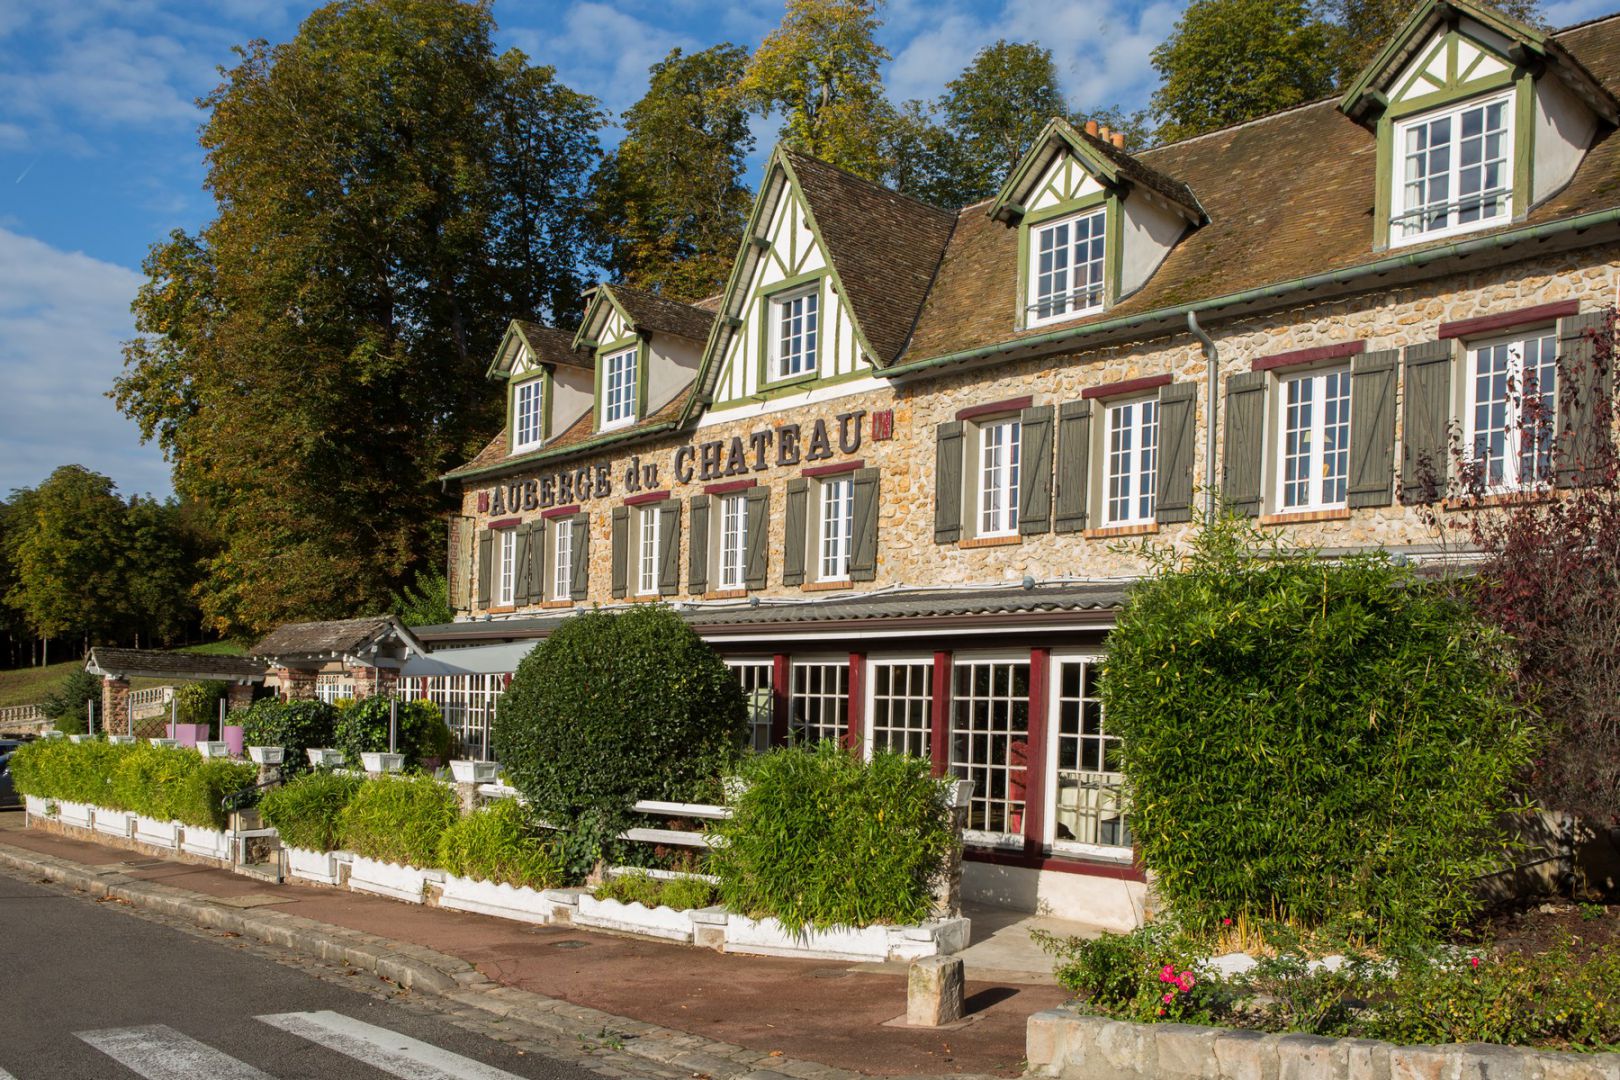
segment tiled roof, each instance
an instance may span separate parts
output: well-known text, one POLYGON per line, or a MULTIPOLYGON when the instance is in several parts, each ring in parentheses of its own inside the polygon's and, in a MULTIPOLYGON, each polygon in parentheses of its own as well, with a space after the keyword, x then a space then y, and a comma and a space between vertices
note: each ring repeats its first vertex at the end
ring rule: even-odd
POLYGON ((261 661, 247 657, 196 654, 183 652, 105 647, 94 647, 86 661, 86 670, 96 674, 121 678, 143 677, 256 681, 262 678, 266 669, 261 661))
POLYGON ((253 656, 273 659, 277 658, 351 653, 396 629, 398 624, 389 616, 286 624, 271 631, 251 649, 253 656))
MULTIPOLYGON (((1142 289, 1102 313, 1060 325, 1068 328, 1243 291, 1370 262, 1381 254, 1372 251, 1377 138, 1338 110, 1334 101, 1321 101, 1139 154, 1141 163, 1190 187, 1209 216, 1209 223, 1185 235, 1142 289)), ((1017 228, 990 220, 982 203, 962 210, 905 358, 907 363, 1056 330, 1051 324, 1019 334, 1012 330, 1017 305, 1017 228)), ((1607 129, 1600 134, 1569 185, 1513 226, 1548 222, 1620 204, 1620 141, 1607 129)), ((1555 39, 1608 87, 1620 86, 1620 16, 1563 31, 1555 39)))
POLYGON ((589 370, 594 369, 590 356, 572 349, 573 333, 525 320, 513 320, 516 326, 538 361, 543 364, 568 366, 589 370))
POLYGON ((702 342, 707 341, 714 317, 713 311, 694 305, 668 299, 648 291, 621 284, 613 284, 604 286, 623 309, 636 329, 641 331, 670 333, 693 341, 702 342))
POLYGON ((799 184, 846 294, 845 298, 881 365, 893 362, 902 353, 951 232, 955 215, 890 190, 787 148, 782 152, 799 184))

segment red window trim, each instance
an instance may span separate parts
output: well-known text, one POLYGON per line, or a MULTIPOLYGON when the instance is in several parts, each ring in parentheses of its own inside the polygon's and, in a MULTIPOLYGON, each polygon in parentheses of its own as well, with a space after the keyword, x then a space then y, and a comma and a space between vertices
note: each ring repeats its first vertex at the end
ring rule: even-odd
POLYGON ((488 523, 487 528, 491 530, 501 530, 518 526, 522 523, 522 518, 514 516, 491 521, 488 523))
POLYGON ((725 495, 755 487, 758 483, 757 479, 751 478, 747 479, 731 481, 722 483, 708 485, 703 488, 704 495, 725 495))
POLYGON ((670 492, 666 490, 656 490, 626 497, 623 501, 623 505, 633 507, 664 501, 670 499, 670 492))
POLYGON ((542 518, 548 520, 561 517, 571 516, 580 512, 581 507, 578 503, 572 505, 552 508, 542 512, 542 518))
POLYGON ((964 859, 968 861, 1019 868, 1107 878, 1125 881, 1146 882, 1146 873, 1139 865, 1087 860, 1083 858, 1046 855, 1032 855, 1000 850, 969 847, 964 850, 964 859))
POLYGON ((964 421, 995 414, 1015 412, 1030 407, 1034 403, 1032 394, 1016 398, 962 408, 955 413, 955 420, 964 421))
POLYGON ((1359 340, 1330 345, 1289 351, 1255 359, 1250 367, 1254 371, 1266 371, 1352 356, 1365 353, 1366 341, 1359 340))
POLYGON ((1173 383, 1173 375, 1163 374, 1101 385, 1082 390, 1082 399, 1099 399, 1124 396, 1165 386, 1173 383))
POLYGON ((849 461, 819 466, 806 467, 801 472, 801 476, 809 478, 823 477, 857 471, 865 467, 864 459, 856 459, 849 461))
POLYGON ((1471 337, 1577 314, 1580 306, 1578 299, 1570 299, 1492 315, 1441 323, 1438 332, 1439 339, 1471 337))

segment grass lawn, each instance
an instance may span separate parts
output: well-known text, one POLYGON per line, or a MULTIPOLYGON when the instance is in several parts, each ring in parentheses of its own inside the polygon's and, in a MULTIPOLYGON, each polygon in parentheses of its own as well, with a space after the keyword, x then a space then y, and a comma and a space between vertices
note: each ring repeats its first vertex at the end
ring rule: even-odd
POLYGON ((222 656, 241 656, 246 654, 245 648, 237 643, 226 641, 217 642, 184 647, 174 651, 201 655, 222 656))
POLYGON ((70 673, 81 666, 82 661, 76 659, 40 667, 26 667, 0 671, 0 707, 36 704, 41 703, 48 692, 70 673))

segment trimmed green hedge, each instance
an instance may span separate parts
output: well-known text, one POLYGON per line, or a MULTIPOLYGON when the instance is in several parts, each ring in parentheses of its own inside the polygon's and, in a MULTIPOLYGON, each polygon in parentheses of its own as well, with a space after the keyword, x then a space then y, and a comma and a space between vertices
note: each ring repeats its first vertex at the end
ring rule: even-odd
POLYGON ((778 749, 750 761, 743 772, 748 784, 730 819, 716 823, 711 830, 723 841, 710 851, 709 868, 720 880, 719 892, 728 909, 752 916, 773 915, 788 929, 920 922, 928 916, 934 884, 954 843, 948 804, 950 782, 933 778, 928 760, 879 751, 869 762, 828 740, 812 746, 778 749))
POLYGON ((565 872, 557 845, 534 821, 532 814, 515 799, 502 799, 459 819, 442 833, 438 847, 438 867, 459 877, 539 889, 553 888, 563 884, 565 872))
POLYGON ((1504 644, 1446 584, 1427 580, 1379 553, 1329 561, 1310 551, 1285 549, 1229 517, 1196 535, 1190 552, 1157 551, 1157 574, 1137 583, 1111 637, 1101 687, 1108 732, 1120 738, 1133 835, 1160 897, 1192 928, 1211 928, 1223 919, 1279 919, 1307 927, 1333 922, 1376 941, 1420 938, 1464 924, 1480 903, 1474 880, 1501 866, 1504 816, 1512 810, 1533 746, 1530 718, 1515 707, 1504 644))
POLYGON ((365 782, 363 777, 326 770, 310 772, 266 793, 260 801, 260 811, 267 822, 278 831, 281 841, 288 846, 318 852, 337 850, 342 844, 342 813, 365 782))
POLYGON ((498 708, 493 739, 506 776, 542 818, 562 828, 567 862, 573 877, 583 876, 598 859, 617 859, 623 847, 615 838, 632 823, 631 804, 640 799, 707 802, 718 799, 720 777, 740 759, 748 724, 740 685, 712 648, 666 605, 643 605, 622 613, 586 612, 569 619, 522 661, 498 708))
POLYGON ((327 703, 314 699, 283 702, 275 698, 265 698, 229 714, 227 722, 243 726, 245 746, 279 746, 285 749, 284 763, 281 767, 283 777, 292 778, 310 769, 306 749, 333 747, 337 710, 327 703))
POLYGON ((379 776, 365 781, 340 813, 343 847, 365 857, 427 869, 436 866, 440 837, 458 818, 457 798, 451 788, 425 775, 403 776, 379 776))
POLYGON ((112 744, 99 740, 76 743, 57 739, 37 741, 19 749, 10 761, 16 789, 23 794, 131 812, 159 820, 172 820, 200 828, 222 829, 229 820, 222 801, 228 795, 255 785, 258 770, 252 764, 220 759, 204 759, 192 749, 154 747, 147 744, 112 744))
MULTIPOLYGON (((385 752, 389 750, 390 703, 395 699, 384 696, 375 696, 343 704, 337 711, 332 745, 343 752, 347 767, 358 769, 363 767, 362 754, 366 752, 385 752)), ((436 758, 441 766, 448 760, 452 745, 451 734, 438 706, 429 700, 400 701, 397 707, 397 750, 405 756, 405 769, 418 769, 425 758, 436 758)))

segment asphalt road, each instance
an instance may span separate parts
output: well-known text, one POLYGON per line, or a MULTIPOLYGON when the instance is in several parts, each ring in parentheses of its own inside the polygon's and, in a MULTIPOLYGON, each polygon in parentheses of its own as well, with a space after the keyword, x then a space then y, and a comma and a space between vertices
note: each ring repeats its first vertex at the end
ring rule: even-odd
POLYGON ((602 1080, 576 1064, 520 1050, 455 1024, 423 1005, 397 1002, 341 985, 218 939, 196 935, 84 898, 0 874, 0 1080, 101 1080, 143 1076, 153 1080, 341 1080, 395 1076, 421 1080, 602 1080))

